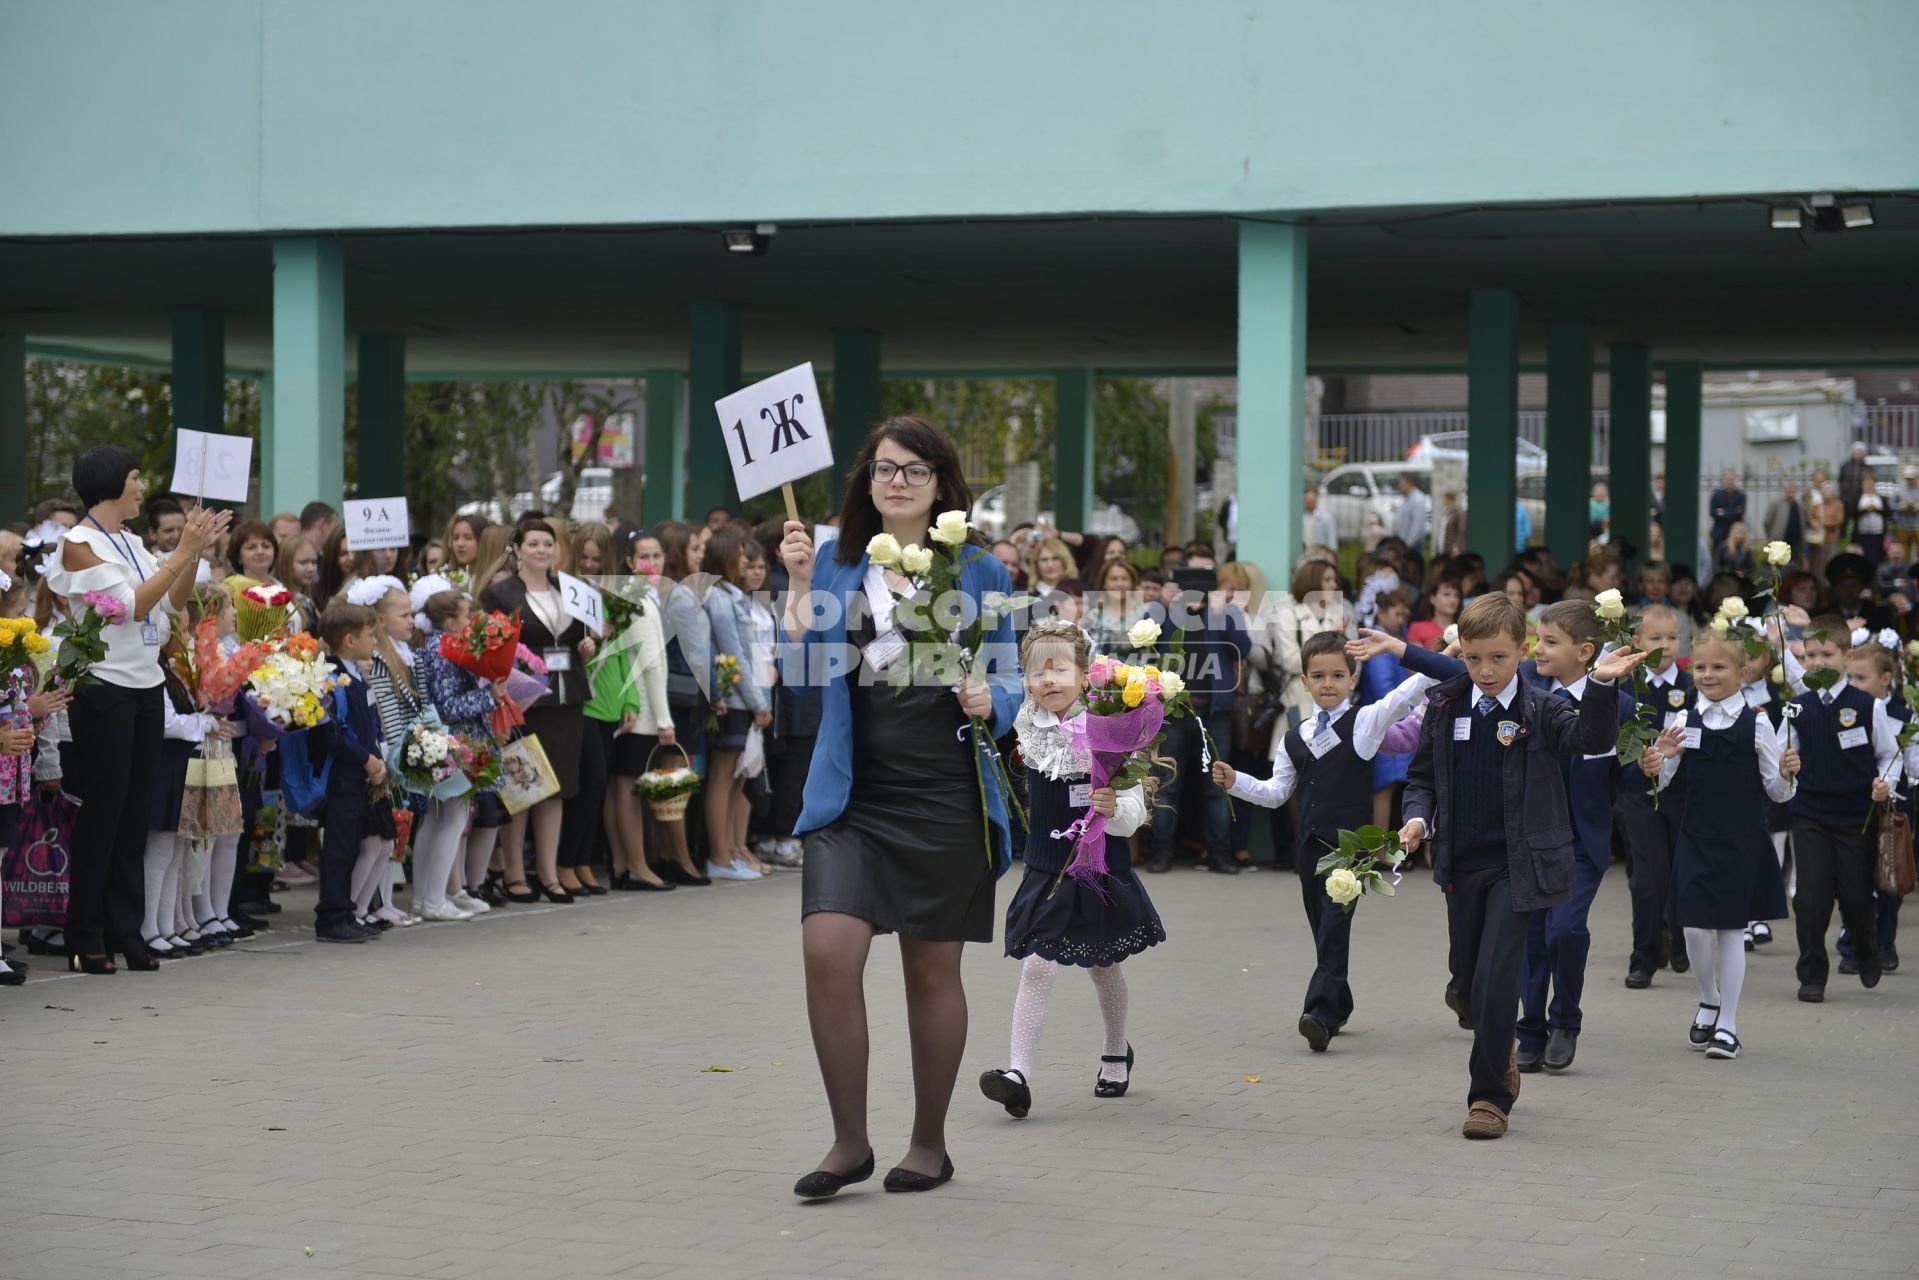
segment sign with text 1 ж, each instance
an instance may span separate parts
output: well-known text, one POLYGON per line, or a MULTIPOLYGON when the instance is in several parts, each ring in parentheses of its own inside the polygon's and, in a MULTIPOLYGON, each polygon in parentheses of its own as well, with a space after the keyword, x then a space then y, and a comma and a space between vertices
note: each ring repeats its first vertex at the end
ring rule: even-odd
POLYGON ((831 444, 811 362, 768 378, 717 401, 715 406, 729 455, 739 496, 742 502, 834 465, 831 444))
POLYGON ((603 631, 604 611, 603 597, 599 588, 584 580, 566 573, 556 573, 554 577, 564 612, 582 622, 592 634, 598 635, 603 631))
POLYGON ((406 499, 402 497, 372 499, 358 498, 347 500, 343 505, 346 548, 353 551, 406 547, 409 543, 410 526, 406 499))

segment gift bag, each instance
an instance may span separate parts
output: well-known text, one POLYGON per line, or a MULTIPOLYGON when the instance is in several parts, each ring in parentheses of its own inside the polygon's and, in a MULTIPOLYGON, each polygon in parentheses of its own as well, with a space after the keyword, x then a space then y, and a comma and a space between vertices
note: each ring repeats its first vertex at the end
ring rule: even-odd
POLYGON ((1882 806, 1876 853, 1877 886, 1880 893, 1888 896, 1901 897, 1910 893, 1915 886, 1915 869, 1911 823, 1905 810, 1891 805, 1882 806))
POLYGON ((560 792, 561 784, 536 735, 525 735, 502 749, 502 767, 499 795, 508 814, 517 814, 560 792))
POLYGON ((243 834, 244 824, 236 764, 230 740, 215 737, 203 743, 198 754, 189 761, 178 831, 181 836, 194 839, 209 839, 243 834))
POLYGON ((8 928, 42 927, 63 928, 67 920, 69 854, 78 802, 62 793, 39 793, 24 803, 15 843, 0 859, 0 926, 8 928))

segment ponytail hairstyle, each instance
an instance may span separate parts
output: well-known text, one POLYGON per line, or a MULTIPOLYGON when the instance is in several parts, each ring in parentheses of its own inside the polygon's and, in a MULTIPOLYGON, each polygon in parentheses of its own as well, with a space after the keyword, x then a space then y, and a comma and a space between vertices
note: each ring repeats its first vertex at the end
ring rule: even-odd
POLYGON ((468 596, 458 590, 448 590, 435 593, 424 601, 421 611, 426 616, 435 632, 445 633, 472 602, 468 596))
MULTIPOLYGON (((383 624, 376 627, 376 653, 387 669, 390 679, 404 691, 409 701, 418 702, 418 693, 412 678, 411 665, 402 658, 383 624)), ((385 592, 374 607, 377 615, 397 596, 409 618, 412 612, 410 599, 404 588, 392 587, 385 592)))

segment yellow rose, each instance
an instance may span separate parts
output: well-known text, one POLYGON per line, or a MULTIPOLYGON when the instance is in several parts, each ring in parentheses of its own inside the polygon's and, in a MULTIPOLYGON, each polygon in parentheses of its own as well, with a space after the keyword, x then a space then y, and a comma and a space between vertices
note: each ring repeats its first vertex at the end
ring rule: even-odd
POLYGON ((29 652, 35 654, 40 654, 49 651, 51 647, 50 641, 44 636, 36 634, 27 636, 26 645, 29 652))
POLYGON ((1133 668, 1123 663, 1117 663, 1112 665, 1112 682, 1122 686, 1129 683, 1133 668))
POLYGON ((1356 875, 1348 868, 1338 868, 1327 876, 1326 891, 1330 899, 1343 906, 1353 902, 1362 894, 1362 887, 1356 875))
POLYGON ((1143 668, 1147 679, 1152 680, 1160 679, 1162 674, 1159 668, 1150 664, 1143 668))
POLYGON ((21 632, 27 634, 37 633, 37 624, 33 618, 23 618, 18 621, 18 627, 21 632))
POLYGON ((1146 686, 1142 683, 1127 684, 1122 693, 1122 702, 1129 708, 1137 708, 1143 702, 1146 692, 1146 686))

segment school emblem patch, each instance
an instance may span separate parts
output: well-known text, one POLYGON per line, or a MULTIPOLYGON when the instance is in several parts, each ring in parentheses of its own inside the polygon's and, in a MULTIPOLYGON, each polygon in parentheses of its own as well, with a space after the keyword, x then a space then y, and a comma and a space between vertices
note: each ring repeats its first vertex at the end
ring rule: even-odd
POLYGON ((1518 735, 1520 726, 1517 722, 1508 720, 1498 722, 1496 733, 1497 740, 1502 747, 1509 747, 1518 735))
POLYGON ((1681 709, 1686 703, 1686 694, 1682 689, 1675 687, 1668 691, 1668 699, 1669 707, 1673 709, 1681 709))
POLYGON ((1847 707, 1839 709, 1838 716, 1839 725, 1843 728, 1852 728, 1858 719, 1856 709, 1847 707))

